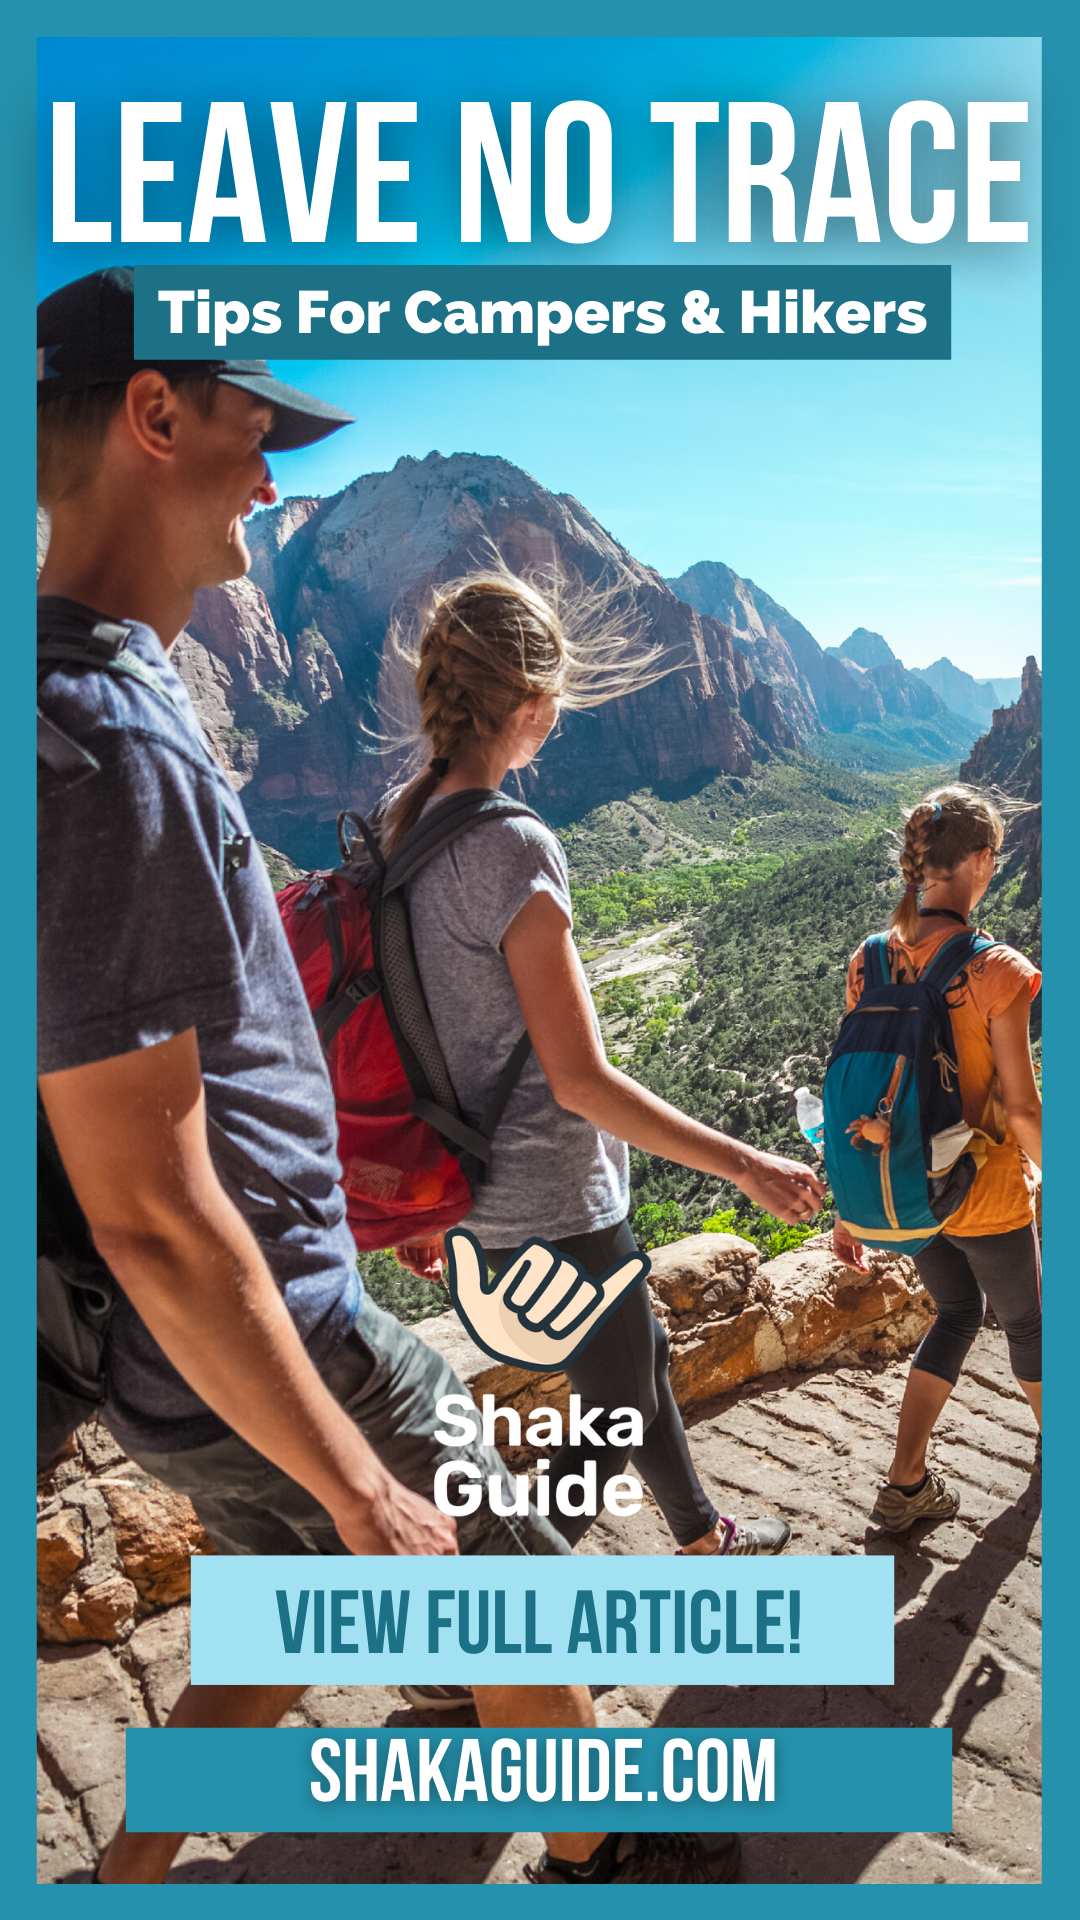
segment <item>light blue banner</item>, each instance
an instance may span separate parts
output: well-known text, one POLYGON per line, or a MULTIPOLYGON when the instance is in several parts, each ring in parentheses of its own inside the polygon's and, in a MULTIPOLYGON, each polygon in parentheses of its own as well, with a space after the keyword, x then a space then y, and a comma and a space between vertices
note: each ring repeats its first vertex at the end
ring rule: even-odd
POLYGON ((891 1558, 786 1556, 782 1562, 644 1556, 450 1559, 267 1556, 195 1558, 192 1563, 192 1681, 197 1684, 392 1684, 433 1680, 443 1684, 662 1683, 890 1684, 893 1679, 893 1564, 891 1558))
POLYGON ((618 1831, 947 1832, 952 1828, 952 1737, 949 1729, 623 1728, 556 1734, 545 1728, 397 1730, 358 1728, 262 1730, 129 1730, 127 1734, 128 1829, 135 1831, 454 1831, 613 1830, 618 1831))

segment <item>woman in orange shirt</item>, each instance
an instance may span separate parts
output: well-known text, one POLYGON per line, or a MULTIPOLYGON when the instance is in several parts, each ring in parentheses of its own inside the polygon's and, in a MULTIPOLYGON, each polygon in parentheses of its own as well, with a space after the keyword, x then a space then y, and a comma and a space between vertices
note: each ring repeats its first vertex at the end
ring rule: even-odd
MULTIPOLYGON (((914 1257, 917 1270, 936 1307, 936 1319, 915 1353, 904 1394, 894 1457, 872 1512, 889 1531, 902 1532, 917 1519, 952 1517, 961 1497, 925 1464, 928 1441, 990 1303, 1007 1337, 1012 1368, 1041 1426, 1041 1273, 1034 1200, 1041 1161, 1041 1104, 1030 1053, 1029 1012, 1042 975, 1024 955, 1001 944, 981 954, 959 974, 947 992, 965 1121, 985 1136, 986 1158, 963 1202, 934 1240, 914 1257)), ((999 812, 982 794, 957 784, 937 790, 908 814, 901 863, 906 890, 892 917, 888 950, 893 982, 918 978, 959 926, 965 927, 992 879, 1005 828, 999 812)), ((864 1250, 837 1221, 833 1250, 854 1271, 868 1272, 864 1250)), ((850 1012, 862 992, 863 952, 861 945, 848 966, 847 1007, 850 1012)))

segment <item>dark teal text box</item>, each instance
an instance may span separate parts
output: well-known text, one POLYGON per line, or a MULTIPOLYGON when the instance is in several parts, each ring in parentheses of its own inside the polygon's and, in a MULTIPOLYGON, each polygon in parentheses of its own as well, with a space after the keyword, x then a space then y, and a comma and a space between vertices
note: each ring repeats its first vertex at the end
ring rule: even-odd
POLYGON ((629 1831, 948 1832, 952 1825, 952 1737, 950 1729, 617 1728, 568 1733, 543 1729, 360 1729, 129 1729, 127 1733, 127 1825, 132 1831, 364 1831, 393 1832, 616 1830, 629 1831), (421 1799, 421 1761, 437 1758, 448 1801, 431 1778, 421 1799), (358 1764, 372 1769, 354 1780, 355 1799, 345 1798, 348 1742, 358 1764), (555 1792, 543 1800, 528 1792, 529 1741, 536 1741, 534 1786, 555 1792), (606 1750, 607 1793, 602 1793, 602 1747, 606 1750), (311 1785, 328 1795, 336 1778, 336 1798, 317 1798, 311 1785), (458 1793, 459 1770, 474 1783, 458 1793), (548 1770, 548 1743, 553 1742, 554 1780, 548 1770), (616 1791, 621 1746, 621 1792, 616 1791))
POLYGON ((141 358, 203 359, 532 360, 556 359, 733 360, 943 360, 951 357, 951 268, 918 264, 879 267, 752 264, 738 267, 418 265, 211 266, 183 261, 174 266, 136 268, 136 354, 141 358), (447 331, 451 303, 466 303, 475 317, 476 333, 447 331), (554 325, 569 324, 543 341, 541 304, 546 302, 554 325), (663 319, 662 331, 640 330, 642 303, 654 303, 648 327, 663 319), (744 331, 744 294, 752 307, 773 310, 752 316, 753 332, 744 331), (704 326, 684 327, 688 301, 704 316, 704 326), (616 302, 633 303, 617 333, 616 302), (516 311, 494 311, 484 333, 484 302, 516 311), (863 331, 847 331, 837 322, 840 312, 863 331), (307 296, 308 330, 300 330, 307 296), (276 331, 258 331, 276 319, 276 331))

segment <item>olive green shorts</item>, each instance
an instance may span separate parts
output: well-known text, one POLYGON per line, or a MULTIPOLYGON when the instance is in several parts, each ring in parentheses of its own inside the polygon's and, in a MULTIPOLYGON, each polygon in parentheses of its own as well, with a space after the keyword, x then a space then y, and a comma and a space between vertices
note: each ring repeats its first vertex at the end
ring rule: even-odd
MULTIPOLYGON (((417 1494, 432 1499, 435 1471, 447 1460, 467 1461, 502 1481, 502 1505, 514 1505, 513 1479, 497 1453, 479 1441, 457 1449, 435 1439, 437 1401, 446 1394, 466 1392, 448 1362, 393 1317, 365 1298, 349 1335, 320 1372, 326 1384, 362 1432, 387 1470, 417 1494)), ((222 1554, 347 1554, 330 1516, 313 1496, 236 1435, 207 1446, 172 1454, 138 1453, 133 1456, 146 1471, 189 1499, 213 1543, 222 1554)), ((552 1524, 530 1505, 526 1515, 492 1513, 486 1496, 474 1514, 458 1517, 458 1544, 461 1554, 563 1554, 571 1550, 552 1524)))

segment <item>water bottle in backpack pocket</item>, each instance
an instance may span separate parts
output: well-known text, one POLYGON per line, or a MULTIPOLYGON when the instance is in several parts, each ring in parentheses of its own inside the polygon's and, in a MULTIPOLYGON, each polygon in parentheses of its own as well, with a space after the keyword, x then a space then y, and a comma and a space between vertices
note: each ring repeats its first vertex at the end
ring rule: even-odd
POLYGON ((795 1094, 797 1123, 803 1136, 820 1157, 824 1150, 824 1110, 821 1100, 805 1086, 796 1090, 795 1094))
POLYGON ((827 1065, 823 1093, 826 1169, 840 1220, 854 1239, 872 1247, 890 1247, 913 1255, 931 1241, 961 1204, 985 1158, 985 1138, 965 1123, 946 991, 973 958, 996 943, 984 935, 970 931, 950 938, 917 981, 895 984, 890 977, 886 934, 873 935, 864 945, 864 988, 857 1006, 846 1015, 827 1065))

